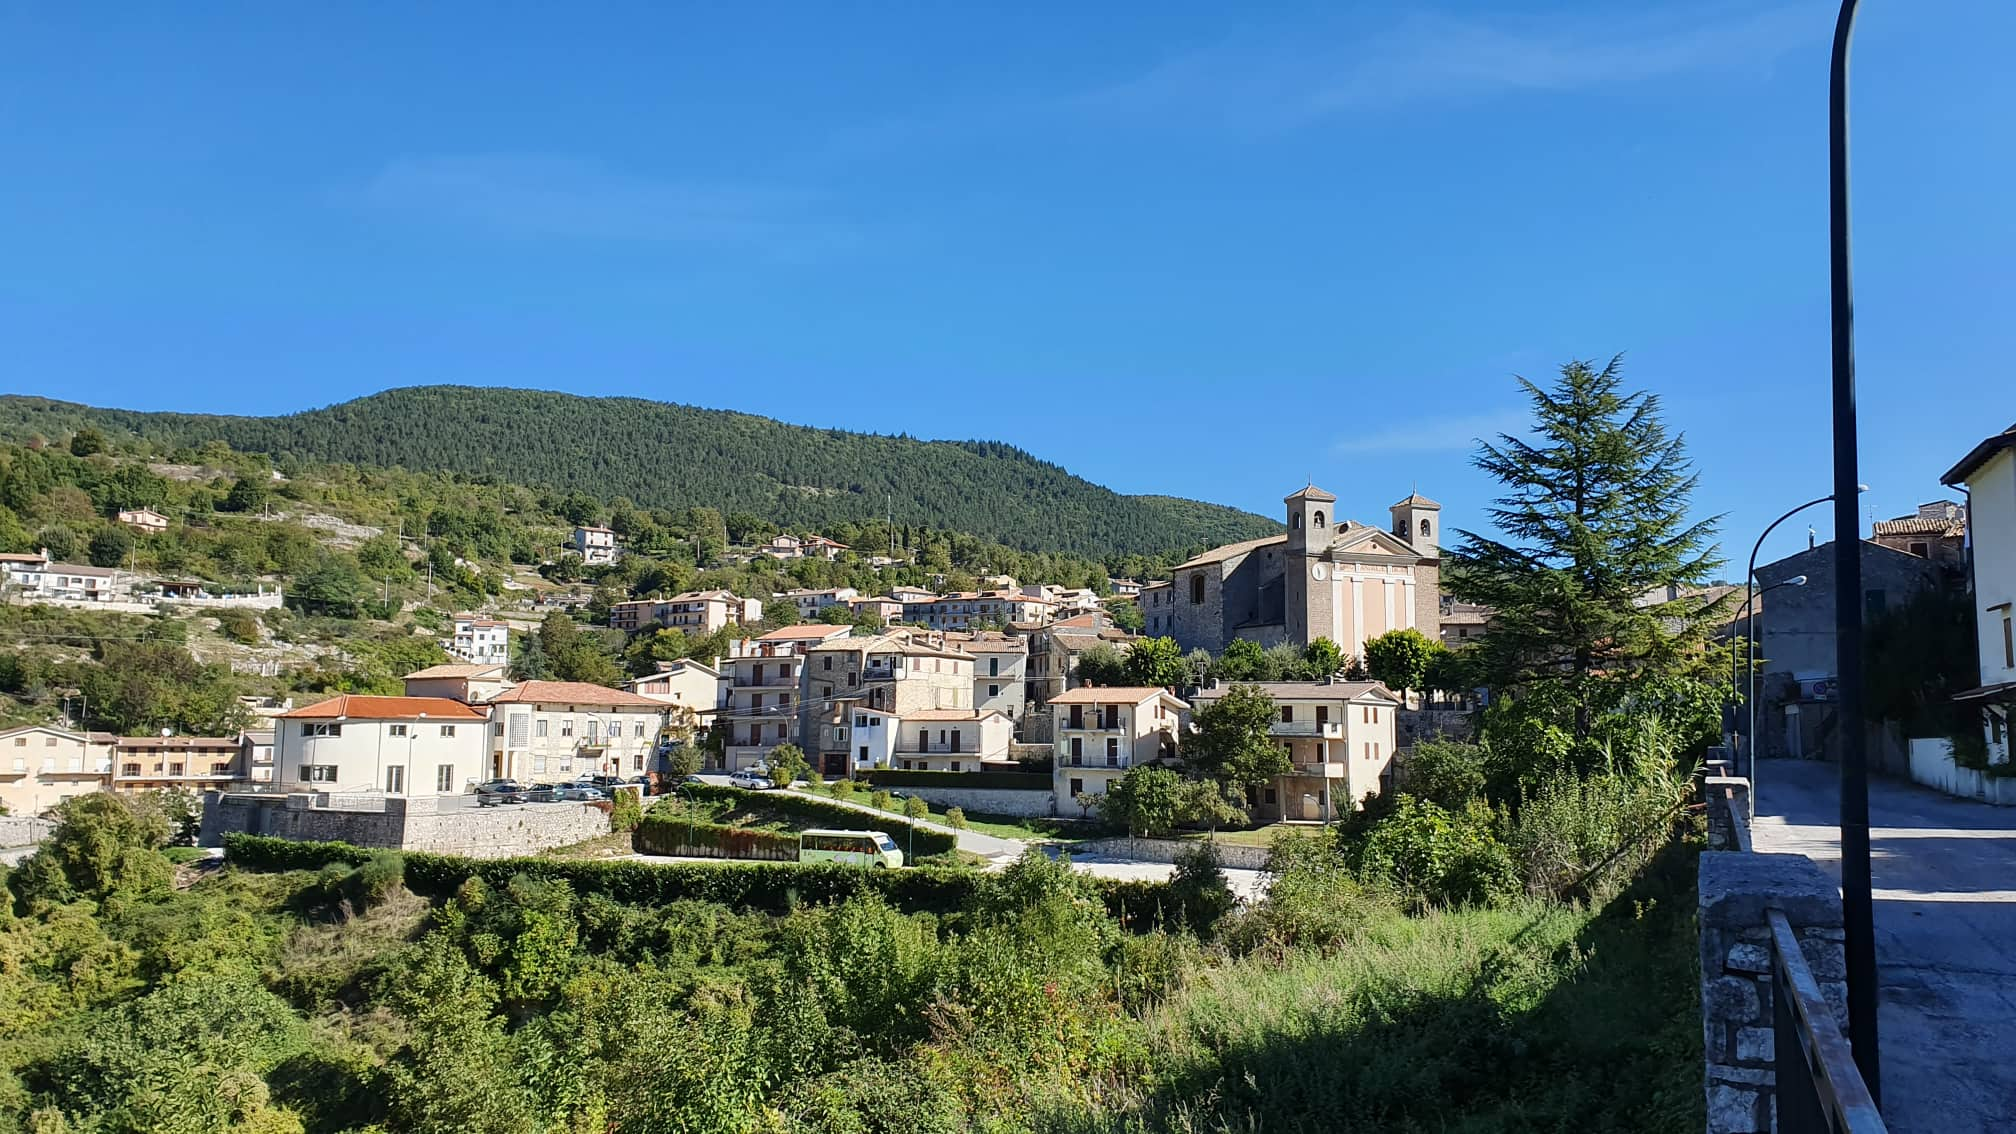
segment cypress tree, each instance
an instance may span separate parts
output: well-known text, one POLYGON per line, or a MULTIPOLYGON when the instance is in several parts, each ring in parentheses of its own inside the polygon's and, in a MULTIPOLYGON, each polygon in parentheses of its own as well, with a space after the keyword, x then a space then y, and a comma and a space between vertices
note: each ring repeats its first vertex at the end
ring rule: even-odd
POLYGON ((1713 628, 1717 607, 1698 597, 1669 598, 1668 587, 1699 588, 1720 564, 1714 541, 1718 517, 1690 520, 1689 501, 1697 482, 1681 436, 1666 431, 1655 394, 1622 389, 1620 355, 1599 370, 1583 360, 1567 363, 1550 389, 1519 378, 1533 408, 1532 440, 1502 434, 1496 443, 1482 442, 1474 463, 1504 486, 1489 514, 1501 539, 1464 531, 1444 559, 1446 586, 1457 598, 1486 605, 1494 611, 1489 632, 1480 644, 1480 673, 1497 690, 1551 698, 1578 743, 1589 738, 1592 714, 1617 705, 1634 680, 1684 667, 1713 628))

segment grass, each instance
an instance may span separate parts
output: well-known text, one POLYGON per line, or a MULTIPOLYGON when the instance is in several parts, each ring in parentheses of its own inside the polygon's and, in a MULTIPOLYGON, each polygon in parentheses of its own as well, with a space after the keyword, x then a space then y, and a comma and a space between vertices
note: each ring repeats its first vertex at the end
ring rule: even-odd
POLYGON ((1693 881, 1696 846, 1677 842, 1662 852, 1629 888, 1600 908, 1532 903, 1500 908, 1376 916, 1335 952, 1258 953, 1202 972, 1136 1021, 1137 1056, 1100 1086, 1097 1109, 1052 1124, 1075 1131, 1486 1131, 1537 1130, 1698 1131, 1703 1125, 1693 881))

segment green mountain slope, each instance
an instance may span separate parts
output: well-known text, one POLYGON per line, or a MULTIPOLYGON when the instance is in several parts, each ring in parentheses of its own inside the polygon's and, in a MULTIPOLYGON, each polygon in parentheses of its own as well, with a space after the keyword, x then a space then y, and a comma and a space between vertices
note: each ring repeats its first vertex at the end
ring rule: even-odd
POLYGON ((629 398, 594 398, 542 391, 446 386, 395 389, 321 409, 274 417, 154 413, 98 408, 34 397, 0 396, 0 438, 59 437, 82 426, 139 434, 164 444, 190 445, 212 440, 284 460, 338 462, 483 475, 667 508, 702 506, 749 512, 791 527, 879 517, 892 496, 897 521, 958 530, 1024 549, 1085 553, 1156 552, 1251 538, 1280 530, 1272 520, 1232 508, 1162 496, 1122 496, 1011 446, 992 442, 942 442, 794 426, 758 416, 629 398))

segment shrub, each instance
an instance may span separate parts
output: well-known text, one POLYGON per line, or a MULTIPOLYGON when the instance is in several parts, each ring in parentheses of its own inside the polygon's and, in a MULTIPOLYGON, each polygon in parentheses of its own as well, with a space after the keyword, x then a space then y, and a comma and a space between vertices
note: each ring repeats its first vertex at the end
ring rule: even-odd
POLYGON ((1508 824, 1507 840, 1527 893, 1548 897, 1581 897, 1604 892, 1628 878, 1661 847, 1674 807, 1686 797, 1687 783, 1677 776, 1604 773, 1586 777, 1562 770, 1544 778, 1524 796, 1515 819, 1508 824))
POLYGON ((1234 952, 1245 953, 1265 948, 1280 949, 1311 947, 1327 951, 1340 947, 1375 916, 1392 914, 1391 904, 1364 886, 1329 840, 1294 831, 1275 838, 1265 869, 1271 880, 1264 900, 1244 913, 1226 935, 1234 952))
POLYGON ((1517 877, 1510 853, 1494 832, 1491 813, 1477 804, 1463 813, 1453 813, 1430 802, 1404 796, 1398 800, 1391 815, 1374 825, 1361 841, 1348 848, 1353 865, 1362 879, 1388 884, 1418 906, 1482 904, 1517 890, 1517 877))
POLYGON ((912 796, 904 800, 903 813, 905 817, 914 820, 928 819, 929 811, 928 805, 920 798, 912 796))
POLYGON ((852 780, 841 778, 833 781, 830 786, 830 793, 836 800, 847 801, 851 800, 856 793, 856 785, 852 780))
POLYGON ((1425 740, 1416 744, 1405 764, 1400 789, 1411 795, 1450 810, 1462 810, 1471 800, 1482 798, 1486 780, 1485 753, 1478 745, 1442 740, 1425 740))
POLYGON ((885 811, 890 810, 893 798, 889 790, 883 789, 878 789, 872 792, 869 803, 876 809, 885 811))
POLYGON ((1207 841, 1187 846, 1177 854, 1170 888, 1172 899, 1180 909, 1184 923, 1201 938, 1208 939, 1213 935, 1220 920, 1234 908, 1236 901, 1222 872, 1214 843, 1207 841))
POLYGON ((968 829, 969 824, 963 809, 955 806, 947 808, 945 815, 945 822, 954 829, 961 830, 968 829))
POLYGON ((626 787, 617 789, 612 798, 611 823, 611 832, 616 833, 630 832, 638 827, 643 815, 640 792, 626 787))
POLYGON ((271 836, 231 833, 223 837, 227 863, 246 870, 267 872, 301 870, 317 870, 330 863, 360 866, 370 859, 372 851, 343 842, 296 841, 271 836))
MULTIPOLYGON (((773 813, 800 827, 877 830, 888 835, 906 849, 911 846, 912 824, 903 819, 878 815, 797 794, 774 792, 753 793, 730 787, 695 784, 687 786, 683 793, 702 803, 714 802, 736 807, 748 807, 773 813)), ((956 850, 956 838, 949 834, 919 827, 914 832, 914 845, 919 858, 956 850)), ((922 813, 928 816, 928 807, 922 813)))
POLYGON ((635 831, 632 847, 639 853, 663 855, 706 855, 709 850, 724 858, 743 859, 796 860, 799 840, 792 834, 692 820, 674 813, 653 811, 635 831))

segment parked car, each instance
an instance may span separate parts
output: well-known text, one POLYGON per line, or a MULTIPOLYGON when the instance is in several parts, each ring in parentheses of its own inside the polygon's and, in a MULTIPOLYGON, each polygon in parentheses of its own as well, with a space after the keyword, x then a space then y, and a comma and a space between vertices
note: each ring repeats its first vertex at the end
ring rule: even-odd
POLYGON ((730 774, 729 782, 731 786, 747 790, 767 790, 774 786, 768 777, 754 772, 745 770, 730 774))
POLYGON ((491 806, 507 803, 526 803, 529 790, 527 787, 509 779, 497 779, 479 783, 475 788, 478 804, 482 806, 491 806))
POLYGON ((607 794, 596 785, 578 783, 563 785, 553 790, 552 797, 555 801, 578 801, 582 802, 608 799, 607 794))

